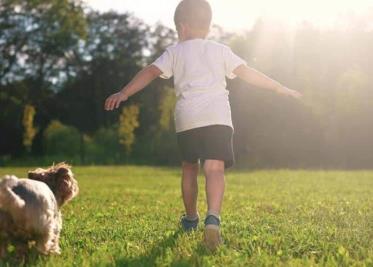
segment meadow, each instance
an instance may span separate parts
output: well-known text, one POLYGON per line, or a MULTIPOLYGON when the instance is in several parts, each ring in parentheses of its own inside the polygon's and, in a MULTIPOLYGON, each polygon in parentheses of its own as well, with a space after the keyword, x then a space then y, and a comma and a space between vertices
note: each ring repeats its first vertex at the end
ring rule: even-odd
MULTIPOLYGON (((222 220, 223 246, 213 254, 206 250, 202 243, 203 227, 191 234, 181 232, 178 225, 179 218, 183 212, 182 202, 180 194, 180 170, 173 168, 127 166, 123 167, 74 167, 73 170, 80 186, 80 195, 63 209, 64 227, 61 241, 62 255, 46 257, 31 253, 26 264, 30 266, 226 266, 373 266, 373 171, 313 171, 291 170, 249 171, 229 171, 226 176, 227 185, 222 220)), ((204 187, 204 179, 200 175, 199 211, 202 217, 206 211, 204 187)), ((24 177, 28 168, 0 168, 0 176, 7 173, 24 177)), ((14 266, 16 260, 12 258, 0 262, 0 266, 14 266)))

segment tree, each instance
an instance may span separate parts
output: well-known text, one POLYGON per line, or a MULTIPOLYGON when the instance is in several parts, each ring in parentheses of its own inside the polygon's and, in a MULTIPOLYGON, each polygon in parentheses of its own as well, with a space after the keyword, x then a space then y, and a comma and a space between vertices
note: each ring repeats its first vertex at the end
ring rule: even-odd
POLYGON ((30 152, 33 140, 37 132, 37 130, 33 125, 34 117, 36 112, 34 107, 31 105, 26 105, 24 109, 23 119, 22 123, 23 123, 24 130, 23 139, 23 144, 28 152, 30 152))
POLYGON ((132 150, 132 147, 135 141, 135 135, 134 133, 135 129, 139 127, 138 117, 139 115, 139 107, 135 105, 130 105, 132 106, 127 106, 123 108, 119 120, 118 134, 119 138, 119 143, 122 144, 125 150, 126 156, 127 154, 128 157, 132 150))
POLYGON ((119 14, 111 12, 101 14, 96 12, 87 13, 88 31, 87 39, 74 49, 75 61, 73 71, 69 74, 68 79, 63 88, 55 97, 55 101, 58 107, 59 119, 65 123, 75 126, 82 132, 92 134, 99 129, 105 127, 109 127, 117 122, 119 117, 119 111, 110 112, 106 112, 103 107, 104 101, 109 95, 118 90, 133 77, 133 76, 144 64, 143 52, 147 47, 147 26, 137 19, 132 17, 128 14, 119 14))
POLYGON ((54 82, 62 75, 71 55, 71 49, 85 34, 85 20, 82 5, 80 0, 71 1, 69 0, 35 0, 31 1, 11 0, 1 0, 0 5, 0 82, 4 84, 29 77, 34 77, 39 81, 39 85, 46 81, 54 82))
POLYGON ((163 89, 162 96, 161 100, 159 104, 160 116, 159 126, 162 131, 174 131, 173 126, 173 112, 176 101, 176 96, 173 88, 167 87, 163 89))
MULTIPOLYGON (((22 149, 22 136, 23 130, 21 126, 23 110, 26 104, 31 104, 38 110, 34 122, 42 132, 51 119, 55 117, 55 104, 50 100, 63 79, 66 67, 71 63, 72 48, 85 36, 85 18, 81 1, 77 0, 31 0, 27 1, 17 0, 0 0, 0 91, 2 95, 0 99, 1 118, 0 125, 2 130, 1 139, 6 141, 0 143, 0 154, 4 153, 19 154, 22 149)), ((42 135, 37 133, 34 140, 34 151, 41 151, 42 135)))

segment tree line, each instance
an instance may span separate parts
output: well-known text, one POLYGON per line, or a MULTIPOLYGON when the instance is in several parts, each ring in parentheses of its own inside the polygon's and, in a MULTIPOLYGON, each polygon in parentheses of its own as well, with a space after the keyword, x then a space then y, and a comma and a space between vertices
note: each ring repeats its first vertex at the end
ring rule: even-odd
MULTIPOLYGON (((173 126, 173 110, 175 98, 171 80, 158 79, 144 90, 133 97, 116 112, 104 112, 103 104, 106 97, 126 84, 137 71, 160 55, 167 46, 177 41, 175 31, 162 25, 148 25, 131 14, 111 12, 101 13, 88 9, 81 1, 55 0, 20 1, 16 0, 0 0, 0 164, 39 162, 64 160, 79 164, 100 164, 133 163, 174 165, 180 163, 173 126)), ((292 30, 267 20, 258 20, 252 28, 242 33, 227 32, 217 25, 212 28, 210 37, 228 45, 250 65, 293 89, 299 90, 304 96, 301 102, 290 99, 265 90, 249 86, 238 80, 228 81, 233 121, 235 127, 234 142, 237 167, 267 168, 271 167, 318 168, 371 168, 373 164, 373 148, 371 140, 373 133, 373 110, 372 99, 373 55, 370 51, 373 46, 373 30, 363 23, 353 24, 344 29, 322 30, 305 21, 292 30)))

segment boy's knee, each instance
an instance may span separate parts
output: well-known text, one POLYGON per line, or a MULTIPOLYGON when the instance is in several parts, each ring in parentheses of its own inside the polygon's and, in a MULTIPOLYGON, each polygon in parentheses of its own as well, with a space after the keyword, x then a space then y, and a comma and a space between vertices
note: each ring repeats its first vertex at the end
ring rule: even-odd
POLYGON ((199 168, 199 164, 198 162, 196 163, 191 163, 184 161, 182 163, 182 167, 184 171, 191 171, 198 172, 199 168))
POLYGON ((212 175, 224 175, 224 161, 216 160, 206 160, 203 167, 205 175, 207 176, 212 175))

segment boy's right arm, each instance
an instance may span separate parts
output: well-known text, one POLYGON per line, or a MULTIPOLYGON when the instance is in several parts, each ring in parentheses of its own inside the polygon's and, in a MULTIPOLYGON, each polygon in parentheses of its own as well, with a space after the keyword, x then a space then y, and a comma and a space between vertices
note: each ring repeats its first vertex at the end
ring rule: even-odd
POLYGON ((162 72, 159 68, 153 65, 149 65, 136 74, 134 78, 120 91, 108 97, 105 102, 105 110, 110 111, 119 107, 121 102, 126 101, 128 98, 144 88, 152 81, 156 78, 160 76, 162 72))

